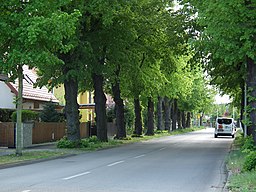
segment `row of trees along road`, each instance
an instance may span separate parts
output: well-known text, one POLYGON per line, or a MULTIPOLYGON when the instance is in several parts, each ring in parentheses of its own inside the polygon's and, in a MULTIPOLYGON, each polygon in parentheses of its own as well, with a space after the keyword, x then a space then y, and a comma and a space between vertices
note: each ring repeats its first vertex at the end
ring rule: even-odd
POLYGON ((116 106, 117 139, 126 137, 126 131, 124 123, 124 101, 134 101, 135 121, 135 127, 134 134, 142 135, 141 103, 148 107, 148 124, 147 134, 152 135, 154 128, 154 103, 158 102, 158 129, 171 130, 170 117, 172 118, 172 130, 176 128, 176 122, 182 122, 178 125, 190 126, 191 111, 204 111, 212 96, 206 85, 200 64, 193 62, 193 53, 188 42, 189 38, 194 35, 194 30, 190 16, 182 12, 175 12, 170 1, 159 1, 149 0, 141 1, 83 0, 44 1, 14 0, 1 2, 0 15, 1 37, 0 35, 1 70, 10 75, 11 79, 19 78, 19 96, 17 101, 18 107, 17 148, 16 153, 21 155, 20 133, 21 129, 22 79, 22 66, 26 64, 31 67, 36 67, 40 76, 38 86, 46 85, 53 87, 64 83, 66 104, 65 109, 67 121, 67 138, 71 141, 76 141, 80 139, 79 130, 79 113, 77 101, 77 94, 81 91, 94 90, 96 109, 97 137, 102 141, 107 141, 106 114, 106 98, 104 93, 112 93, 116 106), (184 112, 188 112, 188 119, 186 124, 184 112), (165 125, 162 125, 163 113, 164 109, 165 125))
POLYGON ((256 27, 255 23, 256 17, 256 0, 235 0, 231 1, 211 0, 198 1, 194 0, 187 1, 185 0, 181 2, 194 13, 196 19, 201 28, 196 44, 195 44, 201 57, 205 58, 205 66, 208 72, 213 78, 212 83, 217 85, 227 93, 235 98, 235 102, 241 108, 241 119, 243 119, 243 112, 246 111, 247 118, 242 121, 246 123, 248 127, 248 135, 252 135, 256 146, 256 74, 256 46, 255 42, 256 36, 256 27), (244 99, 245 83, 247 86, 247 96, 248 105, 244 107, 244 99))

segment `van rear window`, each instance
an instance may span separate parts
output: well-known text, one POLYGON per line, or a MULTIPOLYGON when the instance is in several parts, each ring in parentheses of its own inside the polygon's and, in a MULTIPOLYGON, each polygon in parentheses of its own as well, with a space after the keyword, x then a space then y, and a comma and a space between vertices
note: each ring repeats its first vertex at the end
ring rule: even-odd
POLYGON ((232 119, 219 119, 216 121, 220 124, 231 124, 232 123, 232 119))

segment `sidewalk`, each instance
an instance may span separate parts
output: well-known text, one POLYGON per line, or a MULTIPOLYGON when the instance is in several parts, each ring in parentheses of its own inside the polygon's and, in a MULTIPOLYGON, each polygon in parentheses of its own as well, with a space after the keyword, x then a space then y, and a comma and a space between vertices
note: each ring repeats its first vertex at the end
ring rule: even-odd
MULTIPOLYGON (((27 148, 21 149, 25 152, 26 151, 32 151, 49 150, 53 150, 57 149, 56 144, 56 142, 52 142, 52 143, 34 144, 33 145, 33 146, 27 148)), ((15 154, 15 150, 16 150, 15 148, 1 147, 0 148, 0 156, 10 155, 11 154, 15 154)))

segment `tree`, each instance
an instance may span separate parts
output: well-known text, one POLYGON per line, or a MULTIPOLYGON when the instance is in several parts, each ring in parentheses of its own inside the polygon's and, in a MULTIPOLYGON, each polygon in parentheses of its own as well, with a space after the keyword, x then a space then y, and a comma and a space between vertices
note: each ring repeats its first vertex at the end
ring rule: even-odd
POLYGON ((1 57, 0 64, 1 71, 9 74, 12 80, 18 78, 19 84, 19 91, 17 101, 17 120, 16 143, 16 155, 22 155, 22 140, 21 135, 22 129, 21 120, 22 98, 22 85, 23 75, 22 66, 25 64, 33 67, 47 63, 60 63, 60 60, 52 53, 66 51, 70 49, 70 45, 65 44, 64 39, 68 40, 75 30, 75 24, 80 13, 76 11, 70 14, 60 11, 60 7, 67 2, 66 1, 53 3, 34 1, 12 0, 10 1, 5 1, 1 3, 0 14, 1 19, 0 22, 1 29, 0 44, 0 53, 1 57))
MULTIPOLYGON (((255 75, 256 69, 255 61, 256 61, 254 52, 255 48, 255 20, 256 16, 255 7, 255 0, 242 1, 238 0, 232 1, 202 1, 199 3, 196 1, 189 1, 191 5, 194 5, 198 11, 198 20, 200 25, 204 27, 204 29, 201 33, 200 38, 204 48, 204 55, 213 62, 214 62, 212 66, 217 67, 222 69, 222 72, 217 70, 214 76, 216 78, 221 77, 223 71, 228 71, 232 68, 232 72, 236 71, 236 74, 243 74, 237 77, 234 72, 232 74, 234 82, 239 82, 239 79, 243 78, 249 88, 248 94, 250 98, 254 98, 256 95, 255 85, 256 81, 255 75)), ((256 145, 256 103, 253 99, 249 99, 248 102, 250 122, 248 125, 249 127, 249 131, 253 136, 256 145)), ((231 75, 229 74, 223 75, 224 79, 231 75)), ((222 83, 228 87, 226 80, 222 83)))
POLYGON ((40 114, 39 117, 40 117, 42 122, 59 122, 60 120, 60 114, 56 111, 55 106, 53 103, 46 103, 48 104, 44 105, 43 110, 40 114))

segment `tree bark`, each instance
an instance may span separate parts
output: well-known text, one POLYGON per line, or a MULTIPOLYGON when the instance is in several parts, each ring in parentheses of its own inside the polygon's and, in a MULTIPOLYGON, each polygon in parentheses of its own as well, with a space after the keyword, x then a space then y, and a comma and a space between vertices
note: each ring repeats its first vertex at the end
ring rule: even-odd
POLYGON ((186 128, 186 114, 184 110, 183 109, 181 113, 182 123, 182 128, 186 128))
POLYGON ((114 98, 114 101, 116 105, 116 119, 117 133, 116 138, 118 139, 125 138, 126 136, 126 132, 124 118, 124 106, 123 99, 121 97, 120 84, 117 80, 115 84, 116 85, 112 85, 112 90, 114 98))
POLYGON ((78 88, 78 83, 76 79, 66 79, 65 81, 64 79, 65 98, 66 105, 65 106, 65 112, 67 123, 67 136, 68 140, 73 141, 79 141, 80 139, 80 133, 79 110, 79 106, 77 102, 78 88))
POLYGON ((162 106, 163 102, 163 98, 159 96, 158 98, 157 107, 157 130, 161 130, 165 129, 163 127, 163 111, 162 113, 163 109, 162 106))
POLYGON ((135 129, 134 134, 136 134, 138 136, 142 135, 142 124, 141 109, 140 102, 139 98, 135 98, 134 100, 134 104, 135 120, 135 129))
POLYGON ((173 131, 176 130, 177 117, 178 111, 177 103, 177 99, 174 99, 173 103, 173 107, 172 122, 172 129, 173 131))
POLYGON ((153 102, 151 97, 149 97, 148 100, 148 112, 147 110, 148 116, 148 124, 147 122, 148 127, 147 130, 146 135, 154 135, 154 102, 153 102))
POLYGON ((188 128, 192 127, 191 126, 191 112, 187 112, 186 126, 188 128))
POLYGON ((255 100, 256 96, 256 64, 251 58, 247 58, 247 71, 248 69, 247 78, 248 96, 249 97, 248 102, 248 104, 250 108, 249 115, 251 123, 248 127, 247 133, 250 135, 252 135, 254 140, 254 144, 256 145, 256 98, 255 100))
POLYGON ((95 73, 93 73, 92 76, 93 78, 94 94, 95 108, 96 118, 97 136, 99 140, 104 142, 108 141, 107 134, 107 126, 106 107, 106 97, 103 90, 103 76, 95 73))
POLYGON ((165 124, 164 122, 165 127, 165 131, 166 130, 170 131, 171 123, 171 102, 169 98, 168 97, 164 97, 164 110, 165 116, 164 114, 165 120, 165 124))
POLYGON ((203 111, 200 115, 199 124, 201 126, 203 126, 203 118, 204 114, 203 111))
POLYGON ((182 129, 182 123, 181 112, 179 108, 177 111, 177 119, 178 125, 178 129, 182 129))

